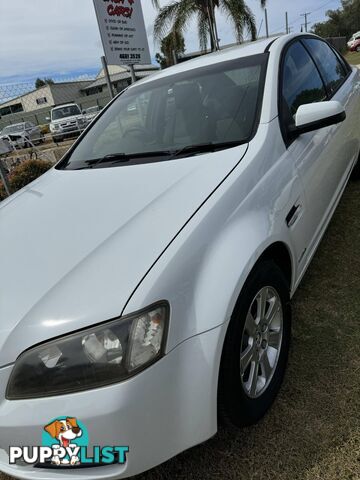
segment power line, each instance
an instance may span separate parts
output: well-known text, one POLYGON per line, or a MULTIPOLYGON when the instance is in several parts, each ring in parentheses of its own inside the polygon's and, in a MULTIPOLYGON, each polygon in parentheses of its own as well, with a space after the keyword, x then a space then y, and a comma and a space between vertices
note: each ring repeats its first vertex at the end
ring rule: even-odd
POLYGON ((310 16, 311 12, 306 12, 302 14, 299 15, 302 16, 303 16, 305 21, 304 25, 305 27, 305 32, 309 31, 308 30, 307 28, 308 26, 308 21, 307 19, 309 14, 310 16))
MULTIPOLYGON (((327 1, 315 9, 310 13, 312 13, 316 12, 322 9, 331 3, 336 2, 339 4, 340 2, 340 0, 329 0, 327 1)), ((296 19, 288 23, 289 31, 295 24, 299 24, 299 20, 296 19)), ((283 28, 283 25, 279 25, 275 28, 270 29, 275 32, 283 28)), ((317 20, 320 21, 321 19, 317 20)), ((308 24, 309 26, 309 21, 308 24)), ((314 23, 316 22, 311 22, 314 23)))
MULTIPOLYGON (((328 1, 319 7, 313 10, 312 13, 316 12, 316 11, 320 10, 334 1, 335 1, 335 0, 330 0, 328 1)), ((338 3, 339 1, 340 0, 336 0, 338 3)))

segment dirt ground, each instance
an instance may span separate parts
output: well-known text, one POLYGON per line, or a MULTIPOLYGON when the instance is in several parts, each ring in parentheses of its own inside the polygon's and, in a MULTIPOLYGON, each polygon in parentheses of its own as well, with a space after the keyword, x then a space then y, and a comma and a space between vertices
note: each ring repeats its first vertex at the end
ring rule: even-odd
MULTIPOLYGON (((187 480, 191 479, 272 480, 360 480, 360 251, 360 182, 350 182, 345 194, 316 255, 294 299, 293 306, 293 339, 288 369, 282 390, 270 412, 258 425, 238 431, 221 430, 213 439, 184 453, 146 474, 136 477, 136 480, 187 480)), ((0 480, 11 480, 1 474, 0 480)))

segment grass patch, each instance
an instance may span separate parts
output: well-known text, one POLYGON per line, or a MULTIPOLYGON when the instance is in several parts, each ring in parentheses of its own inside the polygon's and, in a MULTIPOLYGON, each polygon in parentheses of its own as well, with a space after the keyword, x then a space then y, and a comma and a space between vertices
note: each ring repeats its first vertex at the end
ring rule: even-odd
POLYGON ((345 56, 346 60, 351 64, 354 65, 360 65, 360 52, 347 52, 347 53, 345 56))

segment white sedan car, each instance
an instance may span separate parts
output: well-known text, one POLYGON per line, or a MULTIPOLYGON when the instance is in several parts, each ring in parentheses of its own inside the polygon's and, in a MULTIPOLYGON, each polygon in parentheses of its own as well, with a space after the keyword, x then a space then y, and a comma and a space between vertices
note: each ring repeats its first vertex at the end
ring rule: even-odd
POLYGON ((131 86, 104 109, 55 168, 0 205, 0 251, 8 253, 1 258, 0 295, 0 470, 22 479, 112 479, 129 477, 151 468, 214 435, 221 419, 239 427, 257 422, 272 405, 285 373, 291 333, 290 302, 326 229, 359 158, 360 71, 352 67, 326 42, 312 35, 290 35, 233 48, 176 65, 131 86), (24 455, 24 448, 45 446, 52 438, 61 448, 52 458, 24 455), (88 463, 80 453, 59 463, 69 443, 87 447, 88 463), (129 446, 128 454, 108 458, 100 447, 129 446))
POLYGON ((21 123, 10 125, 4 128, 0 134, 0 138, 4 139, 10 142, 14 147, 21 148, 25 148, 33 146, 35 144, 40 144, 44 142, 44 136, 42 133, 40 128, 34 124, 30 122, 21 123))

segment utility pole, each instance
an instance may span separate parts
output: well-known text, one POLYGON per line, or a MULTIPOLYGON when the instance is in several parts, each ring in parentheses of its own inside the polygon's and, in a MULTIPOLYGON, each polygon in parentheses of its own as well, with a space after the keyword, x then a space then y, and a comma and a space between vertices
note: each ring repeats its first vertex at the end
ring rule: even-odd
POLYGON ((286 29, 286 34, 290 33, 289 32, 288 17, 288 12, 285 12, 286 29))
POLYGON ((220 46, 219 42, 220 40, 218 34, 217 24, 215 10, 213 0, 210 0, 211 12, 212 10, 213 15, 214 33, 215 33, 217 50, 220 50, 220 46))
POLYGON ((219 41, 217 32, 217 28, 215 14, 213 0, 209 0, 207 6, 208 17, 209 19, 210 33, 213 44, 215 48, 215 50, 219 50, 220 49, 219 45, 219 41))
POLYGON ((309 14, 310 16, 311 12, 307 12, 303 14, 300 15, 304 17, 305 21, 304 26, 305 24, 305 32, 309 31, 308 30, 308 23, 307 18, 309 14))
POLYGON ((111 82, 111 78, 109 74, 108 66, 107 61, 105 56, 102 56, 101 59, 102 64, 104 72, 105 77, 107 84, 111 100, 112 99, 113 99, 115 95, 114 94, 111 82))
POLYGON ((267 8, 264 9, 265 13, 265 19, 266 33, 266 37, 269 38, 269 30, 268 21, 267 8))
POLYGON ((132 84, 136 82, 136 78, 135 69, 133 64, 130 64, 129 67, 131 76, 132 84))

